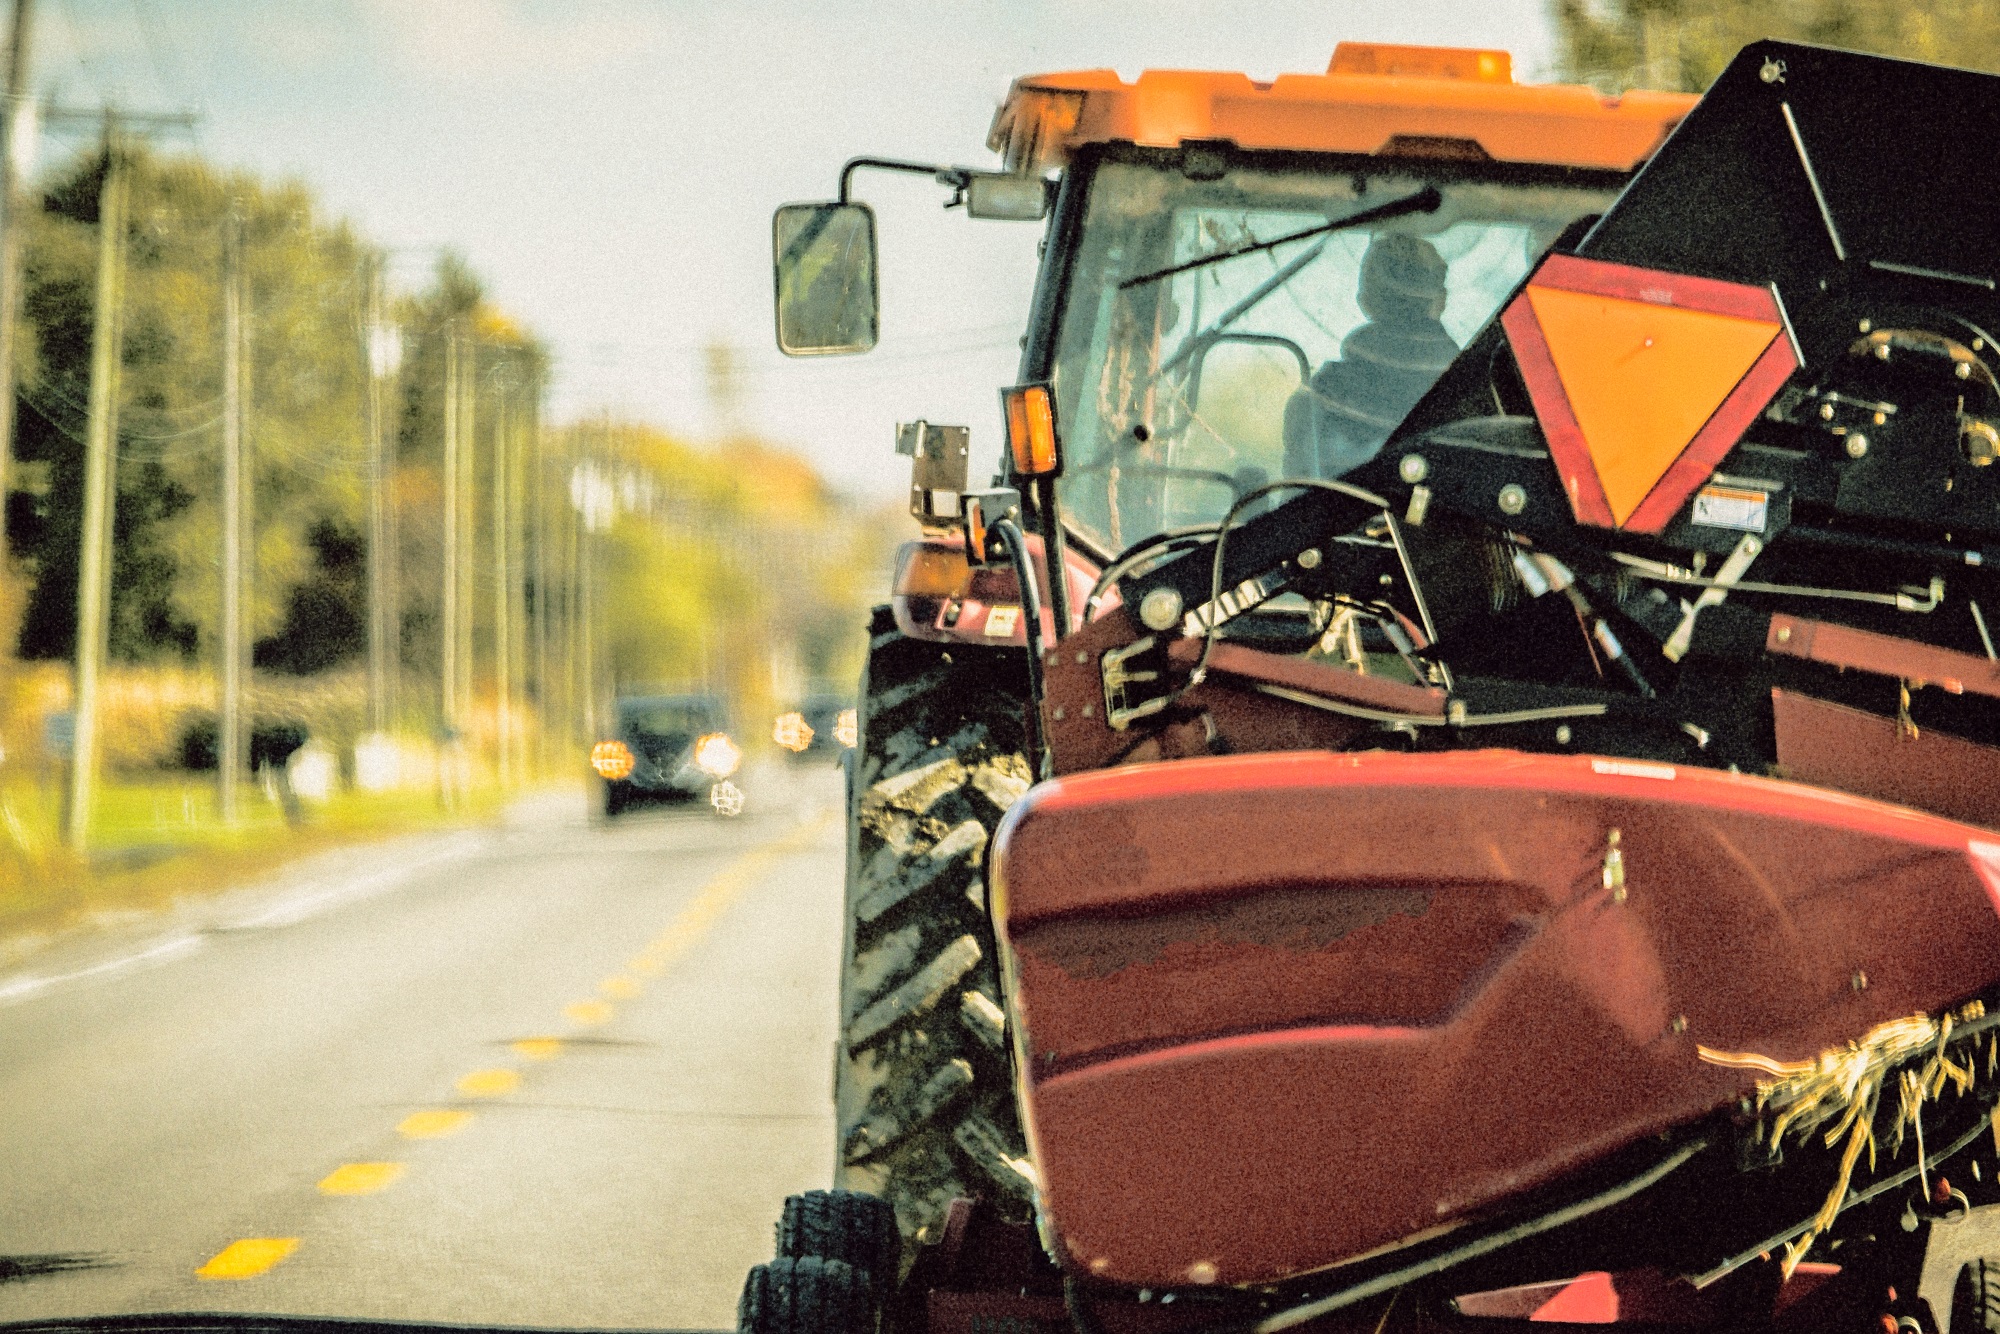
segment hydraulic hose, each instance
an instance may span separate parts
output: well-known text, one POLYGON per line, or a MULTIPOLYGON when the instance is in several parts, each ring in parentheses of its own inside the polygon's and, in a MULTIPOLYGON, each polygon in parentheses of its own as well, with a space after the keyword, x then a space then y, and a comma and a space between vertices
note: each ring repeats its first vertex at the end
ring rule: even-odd
POLYGON ((1024 720, 1029 753, 1033 758, 1037 780, 1051 776, 1050 756, 1043 744, 1039 723, 1043 692, 1043 667, 1042 606, 1039 587, 1031 555, 1022 530, 1012 518, 1001 518, 991 524, 990 533, 1005 545, 1020 588, 1028 664, 1029 701, 1024 720))

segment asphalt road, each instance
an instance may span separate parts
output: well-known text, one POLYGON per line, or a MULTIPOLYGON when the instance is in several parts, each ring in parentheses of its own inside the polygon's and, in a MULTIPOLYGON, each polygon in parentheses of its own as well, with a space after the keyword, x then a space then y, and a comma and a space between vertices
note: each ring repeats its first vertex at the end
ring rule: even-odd
POLYGON ((632 817, 609 829, 591 828, 577 796, 523 803, 503 829, 429 836, 333 855, 266 884, 52 949, 0 973, 0 1319, 174 1311, 252 1311, 534 1326, 729 1329, 744 1269, 769 1256, 773 1222, 785 1194, 826 1184, 832 1163, 830 1093, 842 852, 837 769, 775 770, 735 822, 700 813, 632 817))

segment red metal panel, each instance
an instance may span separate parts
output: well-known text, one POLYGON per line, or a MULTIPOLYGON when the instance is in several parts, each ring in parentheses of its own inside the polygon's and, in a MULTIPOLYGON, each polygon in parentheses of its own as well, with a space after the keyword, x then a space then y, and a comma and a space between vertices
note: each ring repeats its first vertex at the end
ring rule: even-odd
POLYGON ((2000 828, 2000 748, 1981 745, 1930 728, 1906 729, 1895 719, 1781 690, 1772 691, 1777 758, 1789 777, 1927 811, 1991 828, 2000 828))
POLYGON ((1966 692, 2000 698, 2000 662, 1895 636, 1778 613, 1772 616, 1765 646, 1767 652, 1904 679, 1916 685, 1929 683, 1955 695, 1966 692))
POLYGON ((1433 755, 1288 753, 1132 766, 1043 783, 1010 815, 996 843, 993 883, 1022 1029, 1029 1121, 1048 1209, 1077 1267, 1131 1284, 1258 1283, 1308 1271, 1438 1226, 1726 1103, 1751 1087, 1750 1074, 1700 1062, 1695 1044, 1797 1060, 1836 1045, 1885 1019, 1957 1003, 2000 976, 2000 917, 1968 846, 1991 836, 1933 816, 1799 784, 1622 760, 1496 752, 1433 755), (1603 869, 1609 831, 1619 829, 1626 893, 1608 889, 1603 869))

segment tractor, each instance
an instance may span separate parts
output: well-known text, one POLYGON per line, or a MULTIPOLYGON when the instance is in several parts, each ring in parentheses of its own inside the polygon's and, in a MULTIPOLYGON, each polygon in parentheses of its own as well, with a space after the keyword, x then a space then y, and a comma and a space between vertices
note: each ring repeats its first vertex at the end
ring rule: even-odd
POLYGON ((997 171, 856 158, 835 201, 782 207, 773 225, 780 347, 796 355, 865 351, 877 337, 873 215, 850 195, 860 169, 927 172, 974 216, 1043 220, 1047 232, 1018 384, 1003 389, 1000 474, 973 485, 969 431, 919 420, 897 429, 920 525, 871 628, 851 798, 834 1187, 787 1201, 776 1258, 746 1280, 739 1323, 750 1331, 1490 1329, 1522 1321, 1774 1329, 2000 1330, 1999 1188, 2000 782, 2000 661, 1988 622, 2000 549, 2000 216, 1983 204, 2000 128, 2000 78, 1767 41, 1744 49, 1703 97, 1515 84, 1504 52, 1341 45, 1326 75, 1066 74, 1017 80, 992 125, 997 171))

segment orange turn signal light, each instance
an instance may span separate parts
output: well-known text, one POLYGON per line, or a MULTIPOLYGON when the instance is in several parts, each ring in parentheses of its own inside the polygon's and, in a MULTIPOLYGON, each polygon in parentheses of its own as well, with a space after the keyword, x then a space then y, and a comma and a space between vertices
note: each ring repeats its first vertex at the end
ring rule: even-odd
POLYGON ((1060 469, 1053 403, 1049 385, 1029 384, 1001 390, 1014 473, 1026 477, 1054 476, 1060 469))
POLYGON ((894 581, 893 591, 895 595, 948 598, 965 596, 971 580, 971 570, 964 549, 926 543, 908 548, 894 581))
POLYGON ((624 742, 617 740, 606 740, 598 743, 592 748, 591 765, 600 776, 608 780, 617 781, 628 777, 633 771, 635 762, 632 752, 624 742))

